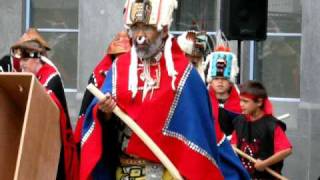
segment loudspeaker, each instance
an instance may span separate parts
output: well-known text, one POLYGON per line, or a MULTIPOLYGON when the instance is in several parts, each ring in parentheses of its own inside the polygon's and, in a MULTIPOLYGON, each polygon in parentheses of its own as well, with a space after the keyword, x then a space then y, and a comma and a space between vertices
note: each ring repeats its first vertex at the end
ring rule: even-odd
POLYGON ((220 15, 221 19, 220 24, 222 32, 225 34, 228 40, 266 40, 267 22, 268 0, 221 0, 221 8, 220 15))

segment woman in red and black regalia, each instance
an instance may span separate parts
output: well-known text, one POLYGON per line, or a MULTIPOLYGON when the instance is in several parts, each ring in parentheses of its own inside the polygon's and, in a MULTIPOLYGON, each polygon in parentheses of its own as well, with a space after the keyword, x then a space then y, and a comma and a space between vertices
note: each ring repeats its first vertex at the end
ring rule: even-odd
POLYGON ((60 158, 58 170, 57 175, 57 179, 65 180, 74 180, 78 179, 79 169, 78 161, 78 157, 76 153, 76 148, 69 116, 68 113, 67 105, 62 82, 60 75, 57 69, 54 65, 46 56, 46 51, 50 50, 48 44, 41 36, 36 29, 30 28, 19 40, 18 42, 11 47, 13 57, 19 60, 20 66, 22 72, 30 72, 34 74, 50 96, 59 108, 60 112, 60 123, 62 147, 60 154, 60 158))

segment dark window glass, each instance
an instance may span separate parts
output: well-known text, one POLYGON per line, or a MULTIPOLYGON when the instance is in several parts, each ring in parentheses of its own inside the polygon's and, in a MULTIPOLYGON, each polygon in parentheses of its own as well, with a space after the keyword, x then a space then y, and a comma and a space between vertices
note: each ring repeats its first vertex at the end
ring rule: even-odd
POLYGON ((49 53, 49 57, 54 63, 57 67, 61 74, 64 82, 65 88, 77 88, 77 58, 78 32, 59 32, 62 30, 67 30, 69 29, 74 30, 78 30, 78 8, 79 0, 31 0, 30 8, 30 26, 33 27, 45 29, 50 29, 48 31, 40 33, 45 37, 52 49, 49 53))
POLYGON ((53 33, 49 32, 51 33, 41 33, 46 39, 52 49, 53 50, 49 51, 48 56, 57 67, 60 72, 61 73, 65 88, 76 88, 77 86, 77 51, 78 37, 77 39, 78 34, 76 33, 53 33))
POLYGON ((255 50, 256 52, 254 74, 254 79, 260 81, 264 84, 268 91, 268 95, 273 97, 294 98, 300 98, 300 49, 301 37, 267 37, 269 38, 265 41, 257 43, 255 50))
POLYGON ((32 27, 41 28, 48 28, 71 29, 78 29, 78 0, 32 0, 31 3, 31 25, 32 27))
POLYGON ((284 33, 282 32, 289 33, 301 33, 301 23, 302 19, 301 10, 301 0, 269 0, 268 3, 269 3, 268 10, 268 32, 275 32, 275 33, 279 32, 284 33))
POLYGON ((178 8, 175 12, 174 17, 174 21, 172 24, 171 30, 176 31, 184 31, 192 29, 194 26, 198 26, 196 30, 216 31, 216 23, 217 5, 216 0, 186 0, 180 1, 182 0, 178 1, 178 8))

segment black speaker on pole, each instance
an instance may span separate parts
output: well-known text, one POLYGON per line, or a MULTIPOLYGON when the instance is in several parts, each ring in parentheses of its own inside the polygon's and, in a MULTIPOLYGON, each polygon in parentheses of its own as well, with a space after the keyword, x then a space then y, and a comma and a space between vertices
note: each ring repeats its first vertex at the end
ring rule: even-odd
POLYGON ((269 0, 221 0, 221 22, 221 29, 229 40, 266 40, 267 26, 268 1, 269 0))

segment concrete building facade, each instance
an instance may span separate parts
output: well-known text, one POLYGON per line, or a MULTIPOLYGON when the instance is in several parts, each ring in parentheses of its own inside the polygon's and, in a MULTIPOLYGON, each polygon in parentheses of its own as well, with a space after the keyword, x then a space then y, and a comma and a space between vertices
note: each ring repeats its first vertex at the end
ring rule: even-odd
MULTIPOLYGON (((320 175, 320 155, 318 152, 320 149, 320 85, 318 75, 320 68, 320 59, 318 54, 320 49, 320 14, 318 10, 320 9, 320 1, 316 0, 302 0, 297 3, 297 0, 282 0, 280 4, 271 3, 277 11, 291 11, 287 7, 297 8, 293 4, 301 4, 301 34, 296 37, 293 32, 293 36, 299 41, 298 49, 295 53, 298 58, 298 69, 293 69, 287 66, 288 70, 297 71, 298 77, 298 91, 295 91, 289 98, 285 97, 286 91, 282 92, 284 98, 274 98, 273 101, 276 116, 286 113, 290 113, 291 117, 285 121, 288 128, 287 133, 294 146, 293 154, 285 161, 284 175, 291 179, 303 180, 301 179, 311 180, 318 179, 320 175)), ((77 19, 77 24, 68 26, 68 22, 65 28, 58 31, 43 28, 42 31, 48 37, 52 37, 46 33, 52 32, 57 33, 52 39, 51 43, 55 43, 62 44, 69 52, 70 57, 75 57, 74 61, 63 60, 70 68, 65 71, 71 70, 70 77, 66 77, 66 93, 71 117, 74 123, 77 117, 84 89, 86 87, 88 78, 94 67, 103 56, 108 44, 117 32, 123 29, 122 13, 124 0, 89 0, 91 1, 80 0, 73 4, 62 0, 50 5, 50 7, 60 3, 64 7, 70 6, 77 19), (74 40, 72 45, 67 41, 58 41, 60 37, 62 40, 67 32, 73 34, 68 39, 74 40), (73 49, 67 49, 73 45, 73 49)), ((9 48, 23 33, 28 25, 28 5, 33 0, 15 1, 0 0, 0 55, 1 57, 9 52, 9 48)), ((253 42, 244 42, 242 45, 242 66, 241 71, 242 81, 250 79, 255 72, 251 72, 250 68, 253 64, 246 59, 252 59, 256 62, 262 57, 252 56, 250 48, 253 42)), ((263 78, 264 82, 276 81, 275 88, 287 87, 291 86, 291 81, 279 76, 279 79, 271 79, 263 78)), ((260 55, 268 55, 268 53, 276 53, 276 49, 261 48, 260 55)), ((272 33, 270 33, 267 40, 274 38, 280 41, 285 41, 293 37, 280 39, 278 36, 272 37, 272 33)), ((276 69, 278 64, 271 67, 276 69)), ((284 68, 279 72, 286 72, 284 68)), ((280 58, 277 63, 281 64, 280 58)), ((289 88, 287 93, 291 92, 289 88)), ((179 28, 175 27, 179 32, 179 28)))

